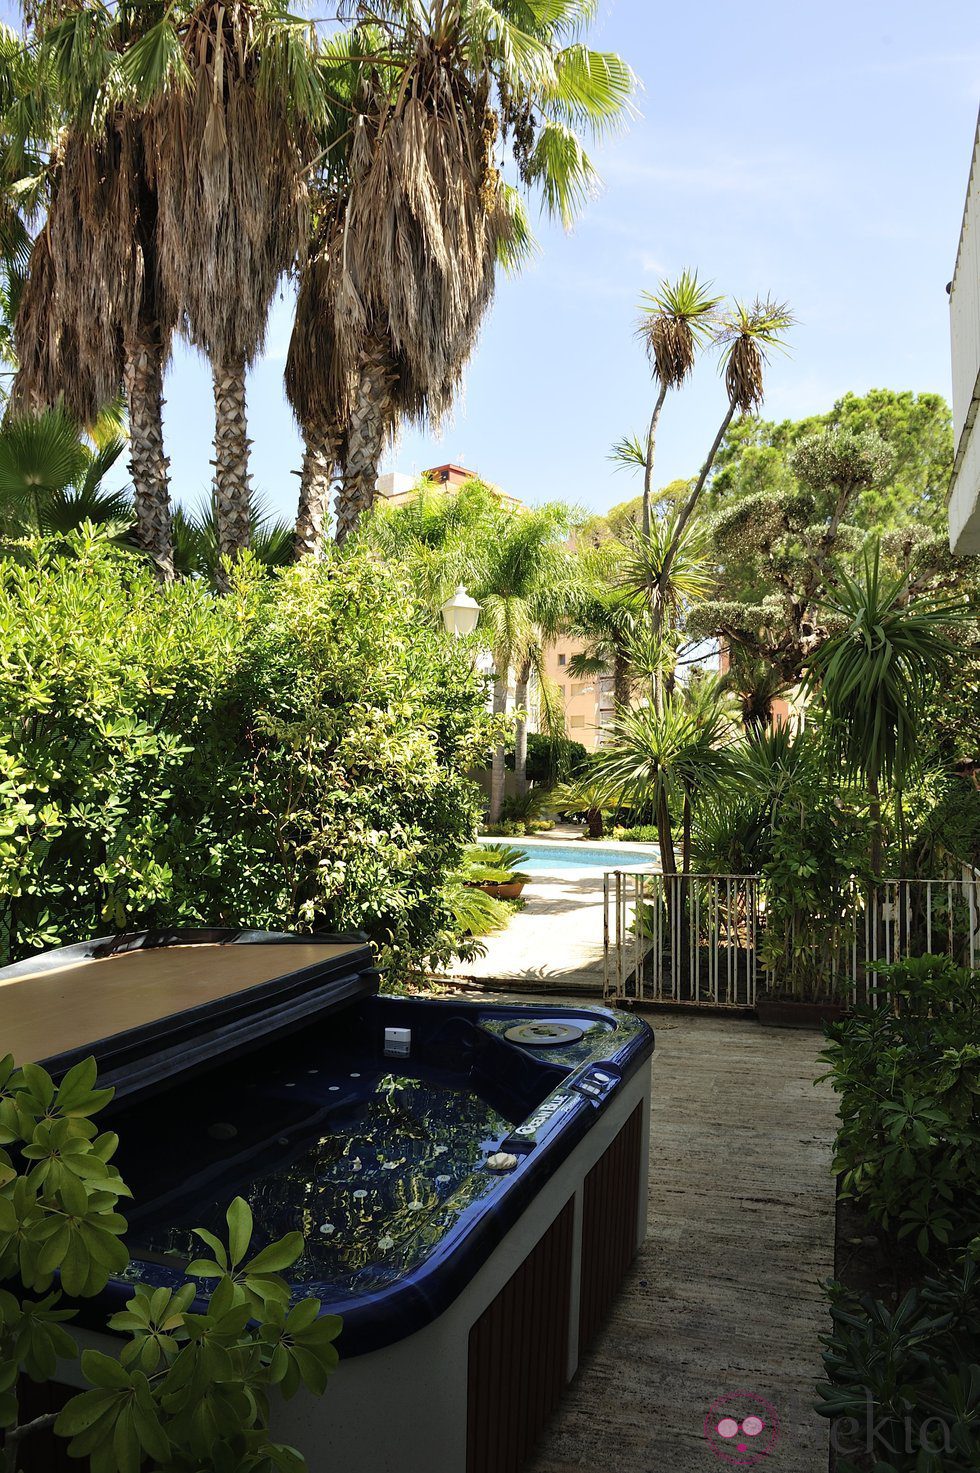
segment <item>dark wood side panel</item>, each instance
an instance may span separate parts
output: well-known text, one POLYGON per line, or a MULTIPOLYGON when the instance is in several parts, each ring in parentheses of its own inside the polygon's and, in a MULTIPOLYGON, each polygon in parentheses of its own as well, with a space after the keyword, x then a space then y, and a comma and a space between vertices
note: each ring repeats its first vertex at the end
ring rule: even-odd
POLYGON ((519 1473, 547 1419, 556 1408, 565 1382, 568 1350, 574 1204, 571 1198, 543 1237, 471 1329, 469 1339, 467 1417, 467 1473, 519 1473))
MULTIPOLYGON (((24 1438, 18 1450, 17 1467, 20 1473, 88 1473, 89 1460, 68 1457, 68 1440, 55 1436, 51 1430, 44 1429, 24 1438)), ((59 1411, 65 1403, 78 1393, 79 1388, 71 1388, 56 1382, 36 1384, 23 1375, 18 1382, 19 1419, 22 1425, 44 1415, 59 1411)))
POLYGON ((587 1176, 584 1184, 580 1310, 579 1319, 579 1353, 586 1349, 599 1329, 614 1298, 623 1275, 635 1256, 641 1173, 642 1125, 642 1105, 638 1105, 618 1134, 587 1176))

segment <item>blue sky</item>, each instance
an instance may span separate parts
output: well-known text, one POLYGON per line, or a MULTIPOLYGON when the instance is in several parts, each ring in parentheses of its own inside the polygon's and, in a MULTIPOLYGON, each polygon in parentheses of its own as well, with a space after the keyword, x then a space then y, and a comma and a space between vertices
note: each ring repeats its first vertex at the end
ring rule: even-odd
MULTIPOLYGON (((611 442, 642 427, 651 403, 650 373, 633 333, 639 296, 662 276, 692 265, 728 293, 748 298, 767 291, 790 302, 798 318, 790 356, 775 358, 768 379, 767 414, 778 418, 825 411, 842 392, 879 387, 949 392, 947 297, 980 97, 980 13, 974 0, 822 0, 655 4, 650 0, 604 0, 593 44, 623 53, 643 81, 637 120, 596 152, 605 187, 571 235, 541 223, 539 257, 519 280, 502 279, 452 423, 440 435, 406 431, 385 465, 411 473, 447 460, 460 461, 529 503, 557 496, 601 511, 637 489, 607 458, 611 442)), ((249 400, 255 488, 287 517, 294 511, 301 448, 281 388, 289 326, 289 302, 281 302, 271 319, 267 354, 251 373, 249 400)), ((209 373, 193 354, 178 348, 168 379, 166 419, 175 495, 194 503, 208 490, 212 432, 209 373)), ((658 483, 695 472, 724 408, 724 394, 713 363, 705 359, 689 387, 665 411, 658 455, 658 483)))

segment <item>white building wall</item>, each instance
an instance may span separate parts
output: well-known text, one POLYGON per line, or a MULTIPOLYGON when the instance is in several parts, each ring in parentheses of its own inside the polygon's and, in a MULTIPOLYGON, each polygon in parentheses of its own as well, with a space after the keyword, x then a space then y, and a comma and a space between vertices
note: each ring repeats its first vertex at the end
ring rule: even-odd
POLYGON ((980 124, 979 120, 955 269, 950 294, 951 343, 953 387, 954 463, 949 506, 950 546, 958 554, 980 553, 980 424, 977 417, 980 404, 980 124))

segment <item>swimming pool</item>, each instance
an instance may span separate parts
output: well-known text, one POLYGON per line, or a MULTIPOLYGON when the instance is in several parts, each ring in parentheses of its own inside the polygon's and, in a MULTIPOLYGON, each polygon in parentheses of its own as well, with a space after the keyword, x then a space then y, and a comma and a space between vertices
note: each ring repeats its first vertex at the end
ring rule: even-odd
POLYGON ((549 874, 587 869, 631 869, 657 862, 655 853, 627 847, 617 848, 601 847, 578 842, 563 844, 556 842, 523 845, 519 838, 503 841, 517 848, 524 848, 528 858, 520 866, 522 871, 532 875, 549 874))

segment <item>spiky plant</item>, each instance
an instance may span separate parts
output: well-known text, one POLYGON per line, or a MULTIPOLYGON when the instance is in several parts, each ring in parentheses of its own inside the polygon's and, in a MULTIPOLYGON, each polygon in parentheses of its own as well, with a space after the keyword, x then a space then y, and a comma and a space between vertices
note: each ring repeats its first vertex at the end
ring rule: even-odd
POLYGON ((944 680, 951 680, 962 649, 949 635, 953 630, 975 631, 975 612, 960 602, 920 597, 909 600, 909 574, 886 577, 880 569, 880 546, 876 539, 866 547, 855 574, 839 570, 836 590, 825 606, 845 627, 818 647, 810 659, 804 682, 828 718, 827 740, 844 780, 863 781, 869 794, 873 829, 872 871, 879 875, 883 846, 881 807, 883 785, 894 793, 897 829, 902 836, 902 795, 920 759, 919 735, 930 698, 944 680))
POLYGON ((717 680, 710 679, 672 693, 660 709, 650 706, 619 712, 611 730, 608 744, 597 756, 594 769, 596 777, 621 804, 651 805, 655 813, 663 873, 677 874, 674 843, 671 830, 671 814, 678 808, 682 810, 683 828, 682 856, 684 873, 689 869, 692 806, 699 793, 715 789, 731 770, 724 748, 732 733, 731 715, 717 680))
MULTIPOLYGON (((690 520, 699 502, 722 441, 736 413, 746 414, 761 407, 764 396, 764 369, 772 349, 785 349, 785 337, 794 320, 789 307, 767 298, 755 302, 750 309, 737 301, 721 321, 716 337, 722 349, 721 364, 728 400, 727 409, 697 479, 677 513, 670 542, 664 553, 661 575, 665 580, 669 577, 690 520)), ((659 634, 664 618, 663 608, 654 606, 652 623, 655 636, 659 634)))
POLYGON ((644 342, 656 378, 660 385, 647 433, 643 457, 644 478, 643 491, 643 533, 648 536, 651 522, 653 479, 657 431, 662 410, 668 391, 680 387, 693 370, 697 352, 710 338, 722 299, 711 294, 711 283, 700 284, 697 272, 685 269, 675 282, 663 280, 655 293, 644 293, 640 305, 642 315, 637 333, 644 342))

